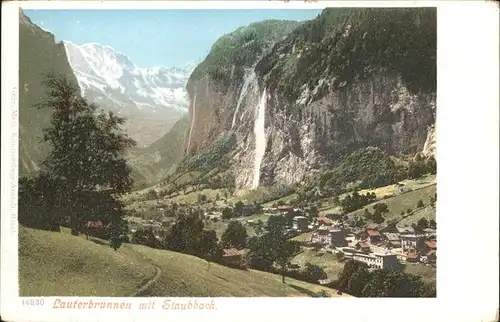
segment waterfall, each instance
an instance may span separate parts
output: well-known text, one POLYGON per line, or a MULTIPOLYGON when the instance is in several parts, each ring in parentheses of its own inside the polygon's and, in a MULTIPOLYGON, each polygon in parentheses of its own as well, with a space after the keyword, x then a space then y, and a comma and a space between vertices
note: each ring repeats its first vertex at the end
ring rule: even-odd
POLYGON ((252 189, 258 188, 260 181, 260 169, 265 152, 266 147, 265 128, 265 124, 266 96, 266 90, 265 87, 257 109, 254 126, 255 142, 254 177, 252 185, 252 189))
POLYGON ((188 139, 187 150, 186 148, 186 153, 189 153, 190 145, 192 136, 192 132, 194 127, 196 111, 196 90, 194 95, 193 102, 192 115, 188 139))
POLYGON ((233 129, 235 125, 238 112, 243 101, 248 91, 249 85, 256 79, 256 75, 254 69, 252 68, 248 74, 248 70, 245 74, 242 88, 238 99, 236 108, 234 113, 232 122, 231 129, 233 129))

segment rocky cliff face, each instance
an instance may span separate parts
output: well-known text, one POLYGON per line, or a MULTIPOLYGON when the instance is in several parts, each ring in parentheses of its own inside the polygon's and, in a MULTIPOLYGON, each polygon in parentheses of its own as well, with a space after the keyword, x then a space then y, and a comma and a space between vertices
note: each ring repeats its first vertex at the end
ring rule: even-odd
POLYGON ((435 9, 327 9, 316 19, 294 27, 287 35, 274 38, 272 45, 247 59, 243 64, 229 64, 225 65, 227 78, 222 81, 209 72, 200 70, 192 75, 188 85, 190 100, 190 124, 185 155, 192 156, 221 136, 233 135, 237 138, 229 157, 237 188, 252 188, 261 185, 297 183, 317 168, 333 164, 358 147, 376 146, 393 155, 412 155, 424 149, 429 156, 436 152, 431 143, 435 119, 436 19, 435 9))
POLYGON ((37 26, 21 11, 19 23, 19 132, 20 136, 19 143, 19 167, 20 175, 26 175, 37 171, 41 160, 49 154, 49 146, 42 139, 42 130, 50 124, 51 111, 47 109, 38 109, 34 106, 46 98, 46 89, 42 84, 48 72, 67 76, 77 87, 77 81, 69 64, 63 43, 56 43, 53 35, 37 26))

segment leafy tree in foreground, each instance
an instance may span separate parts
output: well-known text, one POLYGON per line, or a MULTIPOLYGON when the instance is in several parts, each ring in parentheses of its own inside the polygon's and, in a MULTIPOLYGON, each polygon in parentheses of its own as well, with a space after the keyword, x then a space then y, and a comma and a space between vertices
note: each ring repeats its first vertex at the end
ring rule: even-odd
POLYGON ((52 117, 50 125, 44 132, 43 139, 51 145, 52 149, 49 155, 43 162, 43 170, 65 188, 58 191, 58 198, 65 201, 61 206, 63 211, 69 215, 72 235, 77 235, 81 228, 82 220, 91 214, 99 214, 104 224, 120 220, 123 213, 123 204, 117 199, 118 195, 128 192, 132 188, 131 170, 125 160, 123 155, 125 148, 132 146, 136 143, 121 132, 121 126, 125 122, 123 118, 118 117, 112 113, 97 112, 97 106, 89 103, 79 95, 75 85, 66 77, 49 74, 44 83, 48 89, 48 100, 40 104, 37 108, 47 108, 52 110, 52 117), (106 201, 101 204, 100 200, 106 201))
POLYGON ((210 269, 210 261, 218 262, 221 258, 222 252, 218 244, 218 241, 215 230, 203 230, 201 237, 201 256, 208 261, 208 265, 207 269, 210 269))
POLYGON ((56 231, 60 231, 60 224, 63 219, 64 213, 58 210, 62 201, 58 199, 62 187, 58 181, 47 173, 43 172, 37 176, 32 178, 23 177, 19 179, 18 210, 18 219, 20 223, 28 227, 56 231))
POLYGON ((233 247, 239 249, 243 249, 246 245, 246 240, 248 236, 246 229, 239 221, 231 221, 221 237, 221 243, 223 246, 228 248, 233 247))

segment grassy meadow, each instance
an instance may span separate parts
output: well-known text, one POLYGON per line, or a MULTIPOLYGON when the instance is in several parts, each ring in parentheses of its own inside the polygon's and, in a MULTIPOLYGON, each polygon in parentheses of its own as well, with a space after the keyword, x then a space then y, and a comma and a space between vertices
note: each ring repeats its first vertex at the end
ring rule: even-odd
MULTIPOLYGON (((102 245, 81 237, 71 236, 68 230, 64 229, 61 233, 44 231, 21 227, 19 233, 20 238, 19 253, 19 270, 20 296, 129 296, 155 276, 157 266, 161 271, 159 279, 138 296, 157 296, 248 297, 256 296, 263 297, 303 297, 314 296, 323 290, 332 297, 338 297, 335 290, 289 278, 283 284, 279 275, 253 270, 239 270, 208 262, 197 257, 170 251, 154 249, 139 245, 125 244, 116 252, 107 245, 102 245)), ((341 297, 350 297, 344 293, 341 297)))

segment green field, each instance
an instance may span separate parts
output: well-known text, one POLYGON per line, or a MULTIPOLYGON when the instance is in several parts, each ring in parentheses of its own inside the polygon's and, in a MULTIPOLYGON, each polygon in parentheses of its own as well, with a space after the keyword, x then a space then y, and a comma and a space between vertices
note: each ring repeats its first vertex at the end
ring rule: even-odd
POLYGON ((293 238, 292 239, 292 240, 302 242, 307 242, 311 241, 312 233, 313 232, 308 232, 301 234, 293 238))
POLYGON ((406 263, 405 266, 404 271, 407 273, 416 275, 421 276, 424 281, 430 283, 435 283, 436 281, 436 268, 431 266, 425 266, 424 264, 420 263, 406 263))
MULTIPOLYGON (((269 216, 262 214, 250 215, 252 216, 234 218, 233 220, 240 221, 246 229, 249 236, 256 235, 253 228, 246 222, 249 220, 256 220, 254 221, 261 220, 265 226, 269 217, 269 216)), ((205 222, 204 228, 208 230, 215 230, 219 239, 220 239, 222 235, 227 228, 229 224, 229 220, 223 221, 221 220, 216 222, 210 221, 205 222)))
POLYGON ((291 262, 294 264, 297 264, 303 267, 309 262, 309 263, 317 265, 323 268, 329 279, 337 279, 342 272, 344 267, 343 263, 338 261, 335 255, 327 253, 318 252, 311 250, 306 250, 293 258, 291 262))
MULTIPOLYGON (((323 290, 333 297, 338 297, 335 290, 288 278, 282 283, 281 276, 254 270, 237 270, 213 263, 209 265, 206 261, 196 257, 175 252, 154 249, 139 245, 125 244, 116 252, 107 245, 102 245, 80 237, 71 236, 66 229, 60 233, 43 231, 20 227, 19 268, 20 296, 129 296, 154 277, 158 266, 160 270, 159 278, 148 288, 138 296, 191 296, 214 297, 230 296, 245 297, 255 296, 286 297, 301 297, 314 296, 323 290)), ((344 293, 341 297, 350 297, 344 293)))
POLYGON ((429 222, 432 218, 432 220, 436 220, 436 209, 429 205, 426 205, 425 207, 417 209, 410 215, 405 217, 398 221, 397 226, 409 226, 413 223, 417 223, 419 219, 424 218, 428 220, 429 222))
MULTIPOLYGON (((418 179, 409 179, 400 181, 407 189, 418 190, 422 188, 431 187, 436 185, 436 175, 427 175, 418 179)), ((392 184, 387 186, 371 189, 366 189, 358 191, 361 194, 365 194, 368 192, 376 194, 377 199, 381 200, 385 197, 389 196, 393 196, 397 197, 401 194, 398 189, 395 185, 392 184)), ((319 216, 325 216, 329 214, 337 214, 342 212, 342 208, 334 204, 333 201, 334 197, 328 197, 321 200, 320 199, 319 216)), ((352 192, 340 194, 339 198, 342 199, 352 192)), ((428 197, 425 196, 427 199, 423 200, 426 205, 428 203, 428 197)), ((412 207, 414 207, 418 201, 418 198, 415 203, 412 207)), ((390 199, 386 199, 382 202, 386 202, 390 199)), ((403 210, 406 211, 407 207, 403 210)))
MULTIPOLYGON (((436 193, 436 185, 434 184, 423 188, 419 189, 397 195, 397 196, 373 203, 353 212, 347 215, 351 218, 355 216, 363 217, 364 209, 368 209, 373 212, 372 208, 375 203, 380 202, 386 203, 389 209, 389 213, 385 214, 384 216, 386 223, 391 220, 397 220, 401 219, 401 211, 406 213, 407 209, 413 210, 417 210, 417 203, 421 198, 425 206, 429 206, 429 198, 436 193)), ((435 208, 427 207, 425 216, 429 219, 435 219, 435 208)), ((415 212, 416 216, 412 220, 419 220, 418 213, 424 209, 419 209, 415 212)), ((423 216, 424 212, 420 215, 423 216)))

